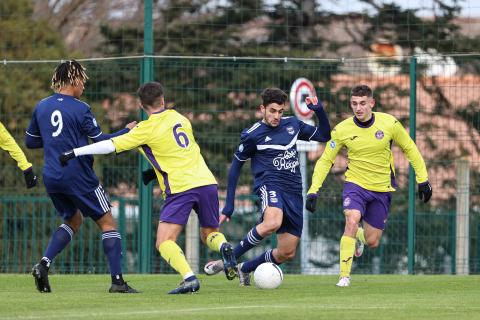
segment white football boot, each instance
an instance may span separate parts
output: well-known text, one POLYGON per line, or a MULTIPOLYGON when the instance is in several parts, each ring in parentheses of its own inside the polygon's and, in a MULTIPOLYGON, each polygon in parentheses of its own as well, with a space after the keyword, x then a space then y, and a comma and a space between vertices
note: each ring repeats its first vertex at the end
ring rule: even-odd
POLYGON ((336 286, 341 287, 346 287, 350 286, 350 277, 341 277, 336 285, 336 286))
POLYGON ((224 270, 224 265, 222 260, 214 260, 216 261, 211 261, 207 263, 206 264, 204 267, 204 272, 209 276, 217 274, 224 270))
POLYGON ((364 245, 365 246, 363 242, 357 239, 355 249, 354 256, 358 258, 359 257, 363 254, 364 249, 364 245))
POLYGON ((239 286, 250 286, 251 284, 250 277, 250 273, 245 273, 241 271, 241 266, 242 268, 243 263, 239 263, 237 267, 238 268, 239 286))

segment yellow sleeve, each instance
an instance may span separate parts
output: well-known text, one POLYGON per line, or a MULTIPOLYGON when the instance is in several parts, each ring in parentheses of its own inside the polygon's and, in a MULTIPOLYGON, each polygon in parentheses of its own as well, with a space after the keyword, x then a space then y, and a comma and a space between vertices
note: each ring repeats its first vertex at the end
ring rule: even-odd
POLYGON ((419 151, 416 145, 400 122, 397 119, 394 125, 393 136, 393 141, 400 147, 407 158, 412 165, 415 171, 417 183, 422 183, 428 181, 428 175, 426 166, 424 160, 419 151))
POLYGON ((142 145, 147 144, 151 135, 151 128, 146 122, 142 121, 134 128, 127 133, 120 136, 115 137, 111 139, 115 147, 115 151, 118 153, 134 149, 142 145))
POLYGON ((312 179, 312 183, 307 193, 310 194, 317 193, 322 186, 325 179, 334 163, 336 156, 341 148, 343 147, 343 142, 338 138, 338 134, 336 128, 334 128, 331 133, 331 140, 326 144, 325 149, 321 157, 317 162, 315 166, 313 175, 312 179))
POLYGON ((19 168, 23 171, 33 166, 28 161, 24 153, 17 144, 14 139, 6 129, 2 123, 0 123, 0 147, 4 150, 8 152, 12 158, 16 161, 19 168))

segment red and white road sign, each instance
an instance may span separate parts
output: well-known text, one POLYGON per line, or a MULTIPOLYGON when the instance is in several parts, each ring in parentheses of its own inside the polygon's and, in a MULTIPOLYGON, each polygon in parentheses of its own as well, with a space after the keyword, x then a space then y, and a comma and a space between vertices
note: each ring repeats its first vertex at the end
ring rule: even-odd
POLYGON ((308 79, 304 78, 298 78, 292 85, 290 92, 290 103, 293 108, 295 114, 299 119, 304 120, 310 119, 312 117, 313 111, 308 109, 304 99, 309 96, 316 96, 315 89, 313 85, 308 79))

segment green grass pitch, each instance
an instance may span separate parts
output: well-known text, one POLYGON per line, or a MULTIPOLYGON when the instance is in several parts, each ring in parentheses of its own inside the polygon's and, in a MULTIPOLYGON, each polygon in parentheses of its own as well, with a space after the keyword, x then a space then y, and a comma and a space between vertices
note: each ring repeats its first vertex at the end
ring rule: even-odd
POLYGON ((49 294, 40 294, 34 288, 32 275, 0 274, 0 319, 187 319, 237 319, 250 320, 273 319, 413 319, 480 319, 480 276, 449 276, 353 275, 351 288, 335 288, 337 276, 315 276, 287 275, 282 285, 277 290, 261 290, 254 287, 238 287, 238 281, 228 281, 220 275, 210 277, 200 275, 201 287, 200 293, 174 296, 165 294, 177 285, 180 279, 175 275, 127 275, 126 278, 132 286, 142 291, 141 294, 108 294, 109 275, 50 275, 50 281, 53 292, 49 294))

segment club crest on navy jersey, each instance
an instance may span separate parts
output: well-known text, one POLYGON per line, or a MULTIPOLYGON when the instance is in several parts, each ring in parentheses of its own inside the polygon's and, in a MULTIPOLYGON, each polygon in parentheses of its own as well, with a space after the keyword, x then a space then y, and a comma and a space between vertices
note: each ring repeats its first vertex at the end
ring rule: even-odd
POLYGON ((295 134, 295 130, 293 126, 290 126, 286 127, 287 132, 291 135, 294 135, 295 134))

